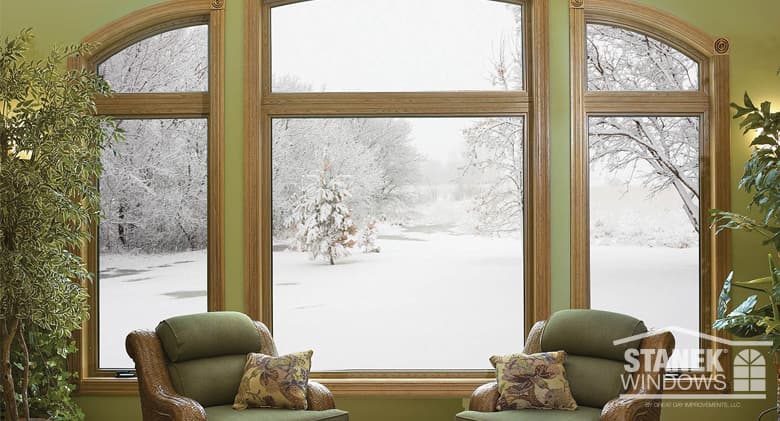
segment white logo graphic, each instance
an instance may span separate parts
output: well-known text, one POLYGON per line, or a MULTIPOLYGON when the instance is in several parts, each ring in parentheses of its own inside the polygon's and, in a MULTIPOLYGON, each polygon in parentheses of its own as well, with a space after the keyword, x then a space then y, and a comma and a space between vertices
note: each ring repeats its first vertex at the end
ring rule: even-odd
MULTIPOLYGON (((766 395, 766 360, 761 351, 752 348, 744 349, 738 352, 733 361, 733 380, 730 391, 726 372, 720 363, 722 357, 726 357, 728 350, 723 348, 709 349, 686 349, 676 348, 673 353, 685 361, 698 361, 698 366, 708 368, 706 373, 696 371, 675 373, 676 388, 685 393, 669 394, 624 394, 620 397, 647 399, 764 399, 766 395), (689 393, 705 389, 707 393, 689 393)), ((622 377, 623 388, 627 391, 636 390, 663 390, 666 378, 662 374, 671 357, 665 350, 628 348, 625 352, 626 372, 622 377), (636 376, 640 369, 646 374, 636 376)), ((706 341, 738 348, 751 347, 763 348, 772 346, 772 341, 734 341, 679 327, 670 327, 665 329, 652 331, 613 341, 614 346, 623 345, 666 332, 694 337, 706 341)))
POLYGON ((758 351, 754 349, 745 349, 737 354, 734 360, 734 375, 733 388, 734 392, 766 392, 766 361, 763 355, 758 351))

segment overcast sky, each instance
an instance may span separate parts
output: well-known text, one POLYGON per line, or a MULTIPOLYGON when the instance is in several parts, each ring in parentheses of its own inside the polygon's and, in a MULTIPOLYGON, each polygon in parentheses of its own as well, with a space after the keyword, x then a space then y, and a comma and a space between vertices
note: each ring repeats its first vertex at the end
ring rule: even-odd
MULTIPOLYGON (((294 76, 317 91, 388 91, 495 90, 490 81, 492 67, 502 41, 521 43, 516 37, 514 16, 511 8, 519 6, 488 0, 319 0, 272 8, 272 67, 274 76, 294 76)), ((410 118, 414 143, 420 152, 432 160, 447 163, 458 160, 463 152, 462 130, 470 126, 475 119, 461 118, 410 118)))

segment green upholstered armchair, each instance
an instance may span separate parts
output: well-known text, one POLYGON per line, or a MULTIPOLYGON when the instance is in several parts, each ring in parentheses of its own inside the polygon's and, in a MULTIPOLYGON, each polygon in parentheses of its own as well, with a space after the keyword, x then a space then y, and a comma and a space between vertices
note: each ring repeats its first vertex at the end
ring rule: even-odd
POLYGON ((242 313, 230 312, 213 312, 169 318, 160 323, 155 331, 134 331, 126 337, 126 351, 135 362, 144 421, 300 421, 348 421, 348 413, 335 409, 333 397, 327 388, 313 381, 308 384, 308 410, 250 409, 239 411, 233 410, 231 406, 237 393, 248 353, 257 352, 277 356, 276 348, 270 333, 264 324, 252 320, 242 313))
POLYGON ((625 371, 625 349, 647 349, 666 350, 669 356, 674 348, 674 336, 668 332, 662 332, 617 346, 613 345, 614 340, 640 335, 647 332, 644 323, 631 317, 615 313, 593 310, 565 310, 553 314, 549 320, 536 323, 529 334, 523 352, 528 354, 563 350, 567 352, 565 367, 573 396, 579 405, 577 411, 536 410, 496 411, 499 394, 496 381, 480 386, 472 395, 468 410, 456 415, 455 421, 649 421, 660 421, 660 400, 634 397, 629 398, 618 395, 656 395, 663 392, 656 385, 663 384, 664 369, 653 371, 656 367, 645 366, 644 358, 640 359, 639 371, 629 374, 625 371), (634 380, 629 390, 624 390, 622 377, 625 374, 632 376, 634 380))

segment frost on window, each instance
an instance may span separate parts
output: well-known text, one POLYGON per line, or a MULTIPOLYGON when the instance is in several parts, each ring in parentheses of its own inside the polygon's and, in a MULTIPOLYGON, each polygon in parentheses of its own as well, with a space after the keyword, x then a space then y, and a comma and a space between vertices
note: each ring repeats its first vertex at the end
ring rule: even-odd
POLYGON ((271 8, 271 55, 272 89, 276 92, 298 92, 295 84, 283 83, 291 78, 302 81, 313 91, 344 92, 460 91, 467 90, 523 90, 523 7, 517 4, 487 0, 316 0, 271 8))
POLYGON ((587 90, 592 91, 694 91, 699 89, 699 65, 686 55, 669 45, 647 35, 618 27, 588 23, 586 40, 587 60, 587 90))
MULTIPOLYGON (((593 117, 589 118, 590 188, 591 307, 629 314, 645 321, 649 327, 661 328, 676 326, 699 331, 699 306, 689 298, 699 296, 699 232, 702 225, 700 206, 700 120, 696 117, 593 117), (663 303, 663 310, 659 311, 659 303, 663 303)), ((699 349, 695 338, 678 338, 677 349, 699 349)), ((672 368, 689 368, 698 366, 697 362, 674 359, 670 363, 672 368)))
POLYGON ((272 267, 274 334, 281 352, 316 348, 313 370, 378 369, 489 369, 489 354, 519 352, 523 343, 523 149, 525 125, 523 117, 496 117, 488 118, 300 118, 272 120, 272 267), (469 341, 463 341, 464 332, 468 332, 469 341))
POLYGON ((124 338, 132 330, 140 328, 153 329, 159 321, 174 315, 203 312, 207 310, 207 178, 207 121, 203 119, 160 119, 156 120, 122 120, 119 125, 125 132, 126 140, 115 144, 103 154, 104 172, 100 180, 101 204, 104 214, 99 226, 99 274, 98 279, 99 301, 99 364, 101 368, 125 368, 134 366, 124 350, 124 338))
POLYGON ((110 57, 98 66, 98 71, 106 80, 115 92, 126 93, 204 92, 208 90, 208 25, 199 25, 172 30, 145 39, 129 46, 110 57))

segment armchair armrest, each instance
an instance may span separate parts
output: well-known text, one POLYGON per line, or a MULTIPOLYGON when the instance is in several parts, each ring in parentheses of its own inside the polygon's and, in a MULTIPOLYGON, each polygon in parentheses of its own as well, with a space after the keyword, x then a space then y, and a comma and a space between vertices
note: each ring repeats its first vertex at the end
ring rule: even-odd
POLYGON ((189 398, 177 394, 172 385, 165 362, 162 346, 159 339, 155 333, 150 331, 136 330, 128 335, 126 339, 126 348, 129 356, 134 360, 138 377, 139 391, 144 421, 208 421, 204 408, 197 402, 189 398))
POLYGON ((469 410, 483 412, 496 412, 497 405, 500 393, 499 395, 497 382, 490 382, 479 387, 472 393, 469 404, 469 410))
POLYGON ((308 409, 317 411, 335 409, 335 402, 332 394, 328 388, 318 382, 308 381, 307 402, 308 409))
POLYGON ((659 421, 661 412, 660 409, 660 400, 655 399, 635 398, 617 398, 607 402, 601 413, 600 420, 603 421, 659 421))
POLYGON ((160 419, 180 421, 207 421, 207 417, 204 408, 197 402, 189 398, 178 395, 158 391, 151 399, 150 405, 155 413, 156 419, 160 419))

